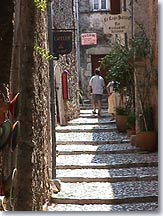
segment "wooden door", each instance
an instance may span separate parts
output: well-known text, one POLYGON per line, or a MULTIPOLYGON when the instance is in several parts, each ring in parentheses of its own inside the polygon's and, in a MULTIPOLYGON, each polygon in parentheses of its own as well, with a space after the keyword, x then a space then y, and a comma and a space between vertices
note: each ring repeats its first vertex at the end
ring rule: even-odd
MULTIPOLYGON (((105 57, 105 55, 92 55, 91 57, 92 71, 92 75, 94 75, 94 73, 95 69, 99 67, 100 65, 101 58, 105 57)), ((106 73, 107 75, 106 70, 101 70, 100 75, 104 78, 105 82, 105 85, 107 81, 106 78, 106 73)))

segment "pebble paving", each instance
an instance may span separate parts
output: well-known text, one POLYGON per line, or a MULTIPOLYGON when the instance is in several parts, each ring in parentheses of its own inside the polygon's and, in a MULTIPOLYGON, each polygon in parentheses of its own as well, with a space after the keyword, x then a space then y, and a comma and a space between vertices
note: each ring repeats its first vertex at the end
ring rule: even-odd
POLYGON ((70 169, 62 170, 58 170, 57 173, 57 177, 68 177, 66 176, 73 177, 81 177, 98 178, 103 177, 101 178, 108 177, 136 177, 151 176, 151 172, 154 176, 157 176, 158 174, 158 167, 141 167, 137 168, 129 168, 111 169, 101 169, 103 170, 95 169, 76 169, 72 170, 70 169))
POLYGON ((139 203, 141 204, 133 203, 135 204, 130 204, 112 205, 92 205, 80 205, 64 204, 56 205, 58 204, 53 204, 50 206, 49 207, 48 211, 54 211, 55 208, 55 211, 73 211, 80 212, 78 211, 96 212, 103 212, 114 211, 118 212, 139 211, 149 211, 158 210, 158 203, 139 203))
POLYGON ((140 152, 139 149, 131 145, 126 133, 119 133, 116 129, 115 121, 110 121, 110 118, 107 113, 107 110, 102 110, 102 117, 98 118, 92 114, 92 110, 83 109, 81 112, 80 118, 71 120, 67 126, 56 126, 57 156, 57 178, 61 180, 61 191, 57 194, 53 194, 51 202, 48 207, 48 211, 115 211, 119 212, 136 211, 158 211, 158 153, 140 152), (97 132, 93 130, 97 128, 97 132))
POLYGON ((147 196, 151 196, 158 195, 157 190, 158 185, 157 181, 146 181, 144 182, 137 181, 133 182, 121 182, 115 183, 97 182, 89 183, 85 182, 81 183, 75 182, 77 183, 62 183, 61 190, 61 192, 56 195, 55 196, 55 197, 60 198, 64 197, 65 199, 69 198, 74 199, 83 199, 81 198, 88 199, 99 199, 102 201, 105 199, 118 199, 136 197, 147 196))
POLYGON ((59 155, 57 159, 57 164, 60 165, 89 165, 104 164, 111 165, 128 164, 132 163, 131 164, 144 162, 144 163, 156 162, 158 161, 157 154, 155 153, 148 155, 146 154, 144 158, 144 154, 139 154, 135 153, 134 155, 132 154, 110 154, 100 155, 102 154, 92 155, 88 154, 72 155, 59 155))
POLYGON ((92 145, 88 145, 90 144, 84 145, 79 145, 81 144, 75 145, 76 144, 68 145, 59 145, 57 146, 57 150, 62 151, 104 151, 102 152, 111 151, 117 151, 117 152, 119 151, 133 149, 133 150, 138 148, 135 148, 137 147, 131 145, 127 143, 123 143, 125 144, 111 144, 95 145, 96 144, 92 145))
POLYGON ((56 141, 70 141, 68 140, 75 141, 106 141, 118 139, 124 140, 127 139, 127 134, 121 133, 120 135, 118 132, 114 131, 115 132, 101 132, 100 134, 97 132, 86 132, 81 134, 80 132, 72 133, 74 132, 66 133, 65 133, 63 137, 63 133, 56 133, 56 141))

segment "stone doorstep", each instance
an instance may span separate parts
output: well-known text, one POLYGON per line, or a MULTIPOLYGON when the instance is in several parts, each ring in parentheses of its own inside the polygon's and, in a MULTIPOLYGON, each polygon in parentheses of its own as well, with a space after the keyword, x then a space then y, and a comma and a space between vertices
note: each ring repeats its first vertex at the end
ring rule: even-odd
POLYGON ((147 176, 135 177, 135 176, 133 177, 129 176, 131 177, 125 176, 127 177, 120 177, 122 176, 116 177, 112 177, 96 178, 98 177, 94 178, 90 178, 86 177, 88 178, 82 177, 57 177, 61 182, 68 183, 74 183, 79 182, 77 183, 90 182, 107 182, 111 183, 122 182, 141 181, 158 181, 158 176, 154 175, 155 176, 147 176))
POLYGON ((158 196, 150 196, 134 197, 119 199, 83 199, 63 198, 57 198, 56 199, 55 194, 51 196, 51 200, 49 200, 53 203, 62 204, 76 204, 80 205, 89 204, 124 204, 139 203, 154 202, 158 202, 158 196))

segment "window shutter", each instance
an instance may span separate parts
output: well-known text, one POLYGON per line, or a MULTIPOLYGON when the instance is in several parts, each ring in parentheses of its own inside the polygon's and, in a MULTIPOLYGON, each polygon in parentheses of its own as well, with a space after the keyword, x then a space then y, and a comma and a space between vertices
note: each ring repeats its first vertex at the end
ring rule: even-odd
POLYGON ((121 8, 120 4, 121 0, 110 0, 111 11, 110 14, 120 14, 121 12, 121 8))

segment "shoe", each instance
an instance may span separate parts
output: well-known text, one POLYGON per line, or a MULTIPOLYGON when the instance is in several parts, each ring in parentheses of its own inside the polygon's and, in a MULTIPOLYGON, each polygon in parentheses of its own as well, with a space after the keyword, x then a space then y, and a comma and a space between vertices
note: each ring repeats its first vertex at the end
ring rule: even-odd
POLYGON ((116 118, 111 118, 110 121, 114 121, 115 119, 116 118))
POLYGON ((96 111, 92 111, 93 114, 96 114, 96 111))
POLYGON ((102 116, 100 115, 102 114, 98 113, 98 117, 102 116))

